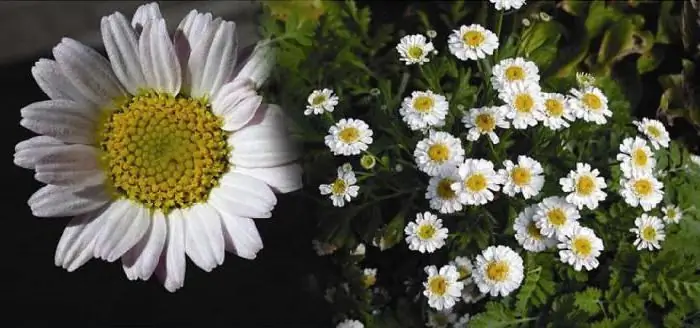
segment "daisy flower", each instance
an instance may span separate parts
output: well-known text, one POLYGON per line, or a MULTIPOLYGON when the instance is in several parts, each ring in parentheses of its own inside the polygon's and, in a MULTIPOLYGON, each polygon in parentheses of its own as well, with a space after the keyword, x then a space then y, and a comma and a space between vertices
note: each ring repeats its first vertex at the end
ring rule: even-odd
POLYGON ((665 214, 663 218, 664 222, 669 223, 679 223, 679 222, 682 218, 683 213, 681 209, 677 206, 673 205, 667 205, 662 208, 662 212, 665 214))
POLYGON ((368 149, 368 145, 373 142, 373 132, 364 121, 357 119, 350 118, 348 119, 342 119, 334 125, 329 128, 329 133, 325 138, 325 143, 330 149, 334 155, 342 155, 346 156, 357 155, 368 149))
POLYGON ((499 138, 495 131, 496 127, 506 129, 510 127, 510 123, 505 119, 508 108, 507 106, 494 106, 492 107, 485 107, 473 108, 461 118, 465 127, 469 129, 467 137, 467 140, 472 141, 478 140, 481 135, 487 135, 493 144, 499 144, 499 138))
POLYGON ((542 93, 544 101, 544 108, 543 125, 553 130, 558 130, 563 128, 567 128, 570 126, 569 121, 574 121, 575 119, 570 106, 568 98, 564 95, 557 93, 542 93))
POLYGON ((651 251, 661 248, 660 242, 665 239, 664 224, 662 220, 655 216, 651 216, 644 213, 635 219, 635 228, 630 229, 630 232, 636 233, 637 237, 633 244, 638 250, 647 249, 651 251))
POLYGON ((463 206, 460 202, 456 192, 452 189, 451 185, 460 181, 461 180, 455 167, 451 169, 439 172, 436 176, 432 176, 429 181, 428 187, 425 196, 429 201, 430 208, 439 211, 440 213, 447 214, 454 213, 462 210, 463 206))
POLYGON ((428 299, 429 306, 439 311, 449 309, 453 307, 458 299, 464 286, 462 282, 458 281, 459 274, 454 266, 448 265, 443 266, 438 270, 436 266, 431 265, 424 268, 428 275, 427 279, 423 284, 425 289, 423 293, 428 299))
POLYGON ((619 148, 620 152, 617 156, 617 160, 621 162, 620 167, 625 177, 629 178, 634 174, 651 174, 656 164, 652 151, 645 140, 638 137, 633 138, 625 138, 619 148))
POLYGON ((315 90, 308 96, 307 100, 308 104, 304 113, 306 116, 314 114, 315 115, 321 114, 325 112, 333 112, 335 107, 339 103, 339 98, 333 94, 333 90, 325 88, 321 90, 315 90))
POLYGON ((430 311, 428 314, 428 322, 426 323, 427 327, 436 328, 447 328, 452 324, 457 321, 457 315, 450 310, 445 310, 441 311, 430 311))
POLYGON ((376 282, 377 269, 375 268, 365 268, 363 271, 363 283, 366 288, 373 286, 376 282))
POLYGON ((652 145, 654 149, 659 149, 660 147, 667 148, 669 147, 670 137, 668 132, 665 127, 660 121, 652 119, 644 118, 640 121, 633 121, 633 125, 637 126, 639 132, 641 132, 648 138, 652 145))
POLYGON ((495 9, 501 11, 506 11, 512 9, 520 9, 526 2, 526 0, 489 0, 491 3, 495 5, 495 9))
POLYGON ((504 161, 504 169, 499 170, 498 174, 501 176, 501 180, 504 181, 503 192, 511 197, 515 195, 520 192, 526 200, 538 194, 544 185, 544 181, 543 170, 541 164, 535 160, 527 156, 519 155, 517 164, 509 160, 504 161))
POLYGON ((571 232, 578 225, 578 221, 580 214, 576 207, 561 197, 553 196, 543 199, 537 206, 533 219, 543 235, 550 238, 559 238, 571 232))
POLYGON ((505 86, 499 94, 499 98, 506 102, 508 109, 506 115, 507 118, 512 120, 512 124, 515 129, 525 129, 529 126, 536 126, 538 122, 544 119, 544 100, 542 96, 540 86, 534 83, 519 82, 515 82, 505 86))
POLYGON ((435 176, 440 172, 451 169, 455 167, 464 160, 464 151, 460 140, 446 132, 438 131, 430 131, 428 137, 418 142, 414 154, 415 160, 419 170, 431 176, 435 176))
POLYGON ((444 246, 448 233, 448 229, 442 226, 442 220, 437 218, 437 216, 429 212, 422 213, 418 213, 414 222, 409 222, 405 228, 404 231, 406 235, 406 242, 410 250, 414 250, 423 253, 427 252, 432 253, 436 250, 444 246))
POLYGON ((624 199, 626 203, 633 207, 641 206, 644 211, 649 211, 658 205, 663 199, 663 184, 659 181, 650 173, 644 173, 640 174, 634 174, 629 178, 623 178, 619 181, 622 187, 620 194, 624 199))
POLYGON ((542 234, 534 219, 538 207, 537 205, 533 205, 527 207, 521 212, 517 216, 514 223, 513 228, 515 232, 515 238, 524 249, 531 252, 540 252, 555 245, 556 241, 552 238, 547 237, 542 234))
POLYGON ((459 256, 449 263, 456 267, 459 273, 459 280, 468 283, 472 281, 473 264, 469 258, 463 256, 459 256))
POLYGON ((357 181, 354 172, 346 167, 340 166, 337 170, 337 177, 335 181, 330 184, 323 184, 319 186, 320 195, 330 195, 329 197, 332 201, 333 205, 337 207, 343 207, 346 202, 350 202, 353 198, 357 197, 360 187, 355 185, 357 181))
POLYGON ((337 328, 364 328, 364 325, 359 321, 358 320, 346 319, 338 324, 336 327, 337 328))
POLYGON ((458 174, 461 180, 451 185, 452 189, 456 191, 461 203, 467 205, 483 205, 494 199, 493 191, 498 191, 502 182, 501 178, 494 170, 494 165, 490 161, 482 159, 475 159, 467 158, 458 168, 458 174))
POLYGON ((506 296, 518 288, 521 284, 524 277, 523 270, 523 260, 517 253, 507 246, 490 246, 476 257, 475 268, 473 275, 476 284, 481 292, 493 296, 506 296))
POLYGON ((469 60, 476 60, 485 58, 488 55, 492 55, 499 45, 498 37, 492 32, 477 24, 473 24, 468 26, 462 25, 459 30, 453 30, 448 39, 448 43, 449 51, 459 59, 464 61, 469 60))
POLYGON ((503 59, 493 67, 492 72, 491 83, 494 89, 500 91, 507 85, 517 82, 523 82, 527 84, 539 84, 540 77, 538 68, 534 62, 526 60, 520 57, 503 59))
POLYGON ((419 34, 414 35, 407 35, 402 38, 396 48, 400 56, 400 60, 404 62, 408 65, 417 64, 421 65, 430 61, 427 55, 435 50, 432 42, 428 41, 425 36, 419 34))
POLYGON ((600 172, 596 169, 592 170, 590 165, 586 163, 577 163, 577 167, 576 171, 570 171, 567 177, 561 178, 559 182, 564 192, 569 193, 566 197, 566 201, 577 206, 579 210, 585 206, 592 210, 598 207, 599 201, 603 201, 607 195, 602 189, 607 187, 604 178, 598 176, 600 172))
POLYGON ((140 6, 131 22, 119 12, 101 19, 101 32, 108 59, 80 42, 65 37, 53 50, 54 60, 40 59, 31 71, 39 86, 51 99, 30 104, 21 110, 21 126, 41 135, 19 143, 16 148, 15 164, 36 171, 36 178, 47 185, 31 196, 28 202, 33 214, 42 217, 75 216, 61 235, 55 254, 55 264, 72 272, 94 257, 111 262, 121 259, 123 270, 130 280, 150 278, 154 272, 171 293, 185 285, 186 254, 197 266, 208 272, 224 262, 225 250, 251 260, 262 247, 262 242, 252 218, 269 218, 277 200, 274 192, 288 192, 301 188, 301 168, 292 162, 299 158, 286 129, 283 111, 275 105, 266 104, 256 91, 270 75, 274 51, 263 42, 243 61, 239 60, 235 23, 192 10, 180 24, 174 40, 169 35, 157 3, 140 6), (186 43, 192 47, 175 47, 186 43))
POLYGON ((585 86, 581 89, 571 89, 570 92, 572 96, 570 103, 573 112, 576 117, 582 119, 587 122, 594 122, 599 125, 607 123, 606 117, 611 117, 612 113, 608 107, 608 100, 601 90, 592 86, 585 86))
POLYGON ((577 226, 568 234, 562 237, 558 245, 560 258, 562 262, 573 266, 576 271, 580 271, 584 268, 589 271, 598 267, 599 263, 597 258, 604 249, 603 241, 597 237, 592 229, 581 226, 577 226))
POLYGON ((440 127, 444 125, 444 120, 447 114, 449 106, 445 97, 429 90, 427 91, 416 91, 412 92, 411 96, 404 98, 399 112, 404 122, 408 125, 410 129, 416 131, 426 129, 430 127, 440 127))

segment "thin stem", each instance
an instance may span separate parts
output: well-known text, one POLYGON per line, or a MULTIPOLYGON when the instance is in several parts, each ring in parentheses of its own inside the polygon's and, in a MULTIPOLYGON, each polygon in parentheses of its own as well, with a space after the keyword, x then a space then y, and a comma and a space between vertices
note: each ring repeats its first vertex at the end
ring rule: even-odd
MULTIPOLYGON (((496 25, 496 34, 498 38, 499 42, 499 46, 502 41, 501 40, 501 32, 503 21, 503 17, 504 15, 502 11, 499 11, 498 15, 498 19, 496 25)), ((500 59, 499 54, 499 48, 496 49, 496 52, 494 60, 500 59)))
POLYGON ((406 72, 404 72, 400 83, 398 91, 394 100, 394 103, 398 104, 402 96, 405 91, 410 77, 410 73, 406 72))

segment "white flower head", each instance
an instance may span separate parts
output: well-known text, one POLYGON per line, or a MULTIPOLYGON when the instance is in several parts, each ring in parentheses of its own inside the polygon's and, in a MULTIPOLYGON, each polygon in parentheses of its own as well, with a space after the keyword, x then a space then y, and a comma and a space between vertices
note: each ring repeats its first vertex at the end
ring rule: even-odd
POLYGON ((335 108, 339 101, 339 97, 333 94, 333 90, 325 88, 321 90, 315 90, 308 96, 307 101, 306 110, 304 111, 304 115, 317 115, 321 114, 325 112, 333 112, 335 108))
POLYGON ((507 85, 517 82, 523 82, 527 84, 535 84, 539 85, 540 77, 538 68, 534 62, 526 60, 520 57, 503 59, 493 67, 492 72, 491 81, 493 88, 500 91, 507 85))
POLYGON ((525 18, 524 17, 521 21, 522 25, 526 27, 528 27, 532 24, 530 20, 531 19, 525 18))
POLYGON ((499 144, 499 138, 495 131, 497 127, 499 128, 506 129, 510 127, 510 123, 506 119, 506 114, 508 110, 508 106, 493 106, 489 107, 480 107, 470 109, 468 113, 463 113, 462 122, 468 130, 467 140, 472 141, 478 140, 481 135, 487 135, 493 144, 499 144))
POLYGON ((363 243, 359 243, 356 247, 356 248, 351 251, 350 254, 350 255, 355 256, 364 256, 366 252, 366 247, 363 243))
POLYGON ((441 311, 430 311, 428 314, 428 322, 426 323, 427 327, 436 328, 446 328, 457 321, 457 314, 450 310, 443 310, 441 311))
POLYGON ((656 164, 656 161, 652 151, 645 140, 639 137, 631 138, 631 137, 623 140, 623 141, 619 148, 620 152, 617 156, 617 160, 621 162, 620 167, 624 176, 628 178, 635 174, 651 174, 656 164))
POLYGON ((507 104, 508 108, 506 117, 512 120, 512 124, 515 129, 525 129, 529 126, 536 126, 538 122, 544 119, 545 115, 544 99, 539 85, 535 83, 519 82, 507 84, 499 93, 499 98, 507 104))
POLYGON ((573 229, 571 233, 563 237, 558 245, 560 259, 562 262, 573 266, 575 271, 580 271, 583 267, 588 271, 598 268, 599 262, 597 258, 604 249, 603 241, 597 237, 592 229, 582 226, 578 226, 573 229))
POLYGON ((369 145, 373 142, 373 132, 364 121, 357 119, 350 118, 348 119, 342 119, 334 125, 329 128, 329 133, 325 138, 325 143, 330 149, 334 155, 342 155, 346 156, 357 155, 363 151, 367 150, 369 145))
POLYGON ((507 296, 521 285, 524 277, 523 269, 524 270, 522 258, 508 246, 490 246, 479 255, 476 258, 474 274, 474 281, 482 293, 494 296, 507 296))
POLYGON ((552 196, 544 199, 537 205, 533 219, 543 236, 551 238, 558 239, 567 234, 571 233, 575 227, 579 225, 578 221, 580 214, 576 206, 567 201, 562 197, 552 196))
POLYGON ((664 224, 662 220, 655 216, 651 216, 644 213, 635 219, 635 228, 630 229, 630 232, 636 233, 637 237, 633 244, 638 250, 647 249, 651 251, 661 248, 660 242, 665 239, 664 224))
POLYGON ((423 253, 432 253, 445 245, 445 240, 448 235, 448 229, 442 226, 442 220, 437 218, 437 216, 429 212, 425 212, 423 213, 418 213, 414 222, 409 222, 405 228, 404 231, 406 235, 406 242, 410 250, 414 250, 423 253))
POLYGON ((520 9, 526 2, 526 0, 488 0, 493 4, 494 4, 496 10, 502 11, 506 11, 512 9, 520 9))
POLYGON ((436 175, 430 178, 425 196, 429 201, 430 208, 445 214, 455 213, 462 210, 463 207, 456 192, 452 189, 451 185, 461 181, 456 167, 449 170, 443 170, 436 175))
POLYGON ((587 122, 594 122, 599 125, 607 123, 606 117, 611 117, 613 112, 608 109, 608 100, 601 90, 592 86, 586 86, 581 89, 571 89, 570 92, 572 96, 570 100, 570 105, 575 116, 587 122))
POLYGON ((365 287, 369 287, 373 286, 376 282, 377 270, 376 268, 366 268, 364 269, 363 270, 363 283, 365 287))
POLYGON ((566 197, 566 201, 577 206, 579 210, 585 206, 592 210, 598 207, 599 202, 605 200, 607 195, 602 189, 607 187, 604 178, 598 176, 600 172, 596 169, 592 169, 590 165, 586 163, 577 163, 577 169, 570 171, 567 177, 561 178, 559 182, 564 192, 569 193, 566 197))
POLYGON ((346 319, 338 324, 336 327, 337 328, 364 328, 364 326, 360 321, 351 319, 346 319))
POLYGON ((677 206, 673 205, 667 205, 662 208, 662 212, 665 214, 663 218, 664 222, 668 223, 666 224, 673 223, 679 223, 682 218, 683 214, 682 210, 677 206))
POLYGON ((448 46, 451 53, 459 59, 464 61, 469 60, 476 60, 485 58, 488 55, 492 55, 499 45, 498 37, 492 32, 477 24, 473 24, 468 26, 462 25, 459 30, 453 30, 448 39, 448 46))
POLYGON ((632 175, 628 178, 621 178, 620 183, 622 187, 620 191, 620 194, 624 199, 626 203, 633 207, 641 206, 644 211, 650 211, 660 203, 663 199, 663 184, 659 181, 650 173, 641 173, 632 175))
POLYGON ((318 256, 322 256, 329 255, 333 253, 337 250, 337 246, 336 246, 332 244, 316 240, 312 240, 312 245, 318 256))
POLYGON ((404 62, 408 65, 418 64, 421 65, 430 61, 428 55, 435 50, 432 42, 428 41, 425 36, 418 34, 413 35, 407 35, 402 38, 396 48, 400 56, 400 60, 404 62))
POLYGON ((537 195, 544 185, 543 169, 540 163, 527 156, 519 155, 516 164, 509 160, 504 161, 504 169, 499 170, 499 174, 504 184, 502 189, 504 193, 512 197, 519 193, 523 195, 524 199, 528 199, 537 195))
POLYGON ((527 207, 521 212, 517 216, 514 223, 513 228, 515 232, 515 238, 524 249, 531 252, 540 252, 550 247, 556 246, 556 239, 545 236, 541 233, 540 229, 537 225, 534 216, 538 208, 537 205, 532 205, 527 207))
POLYGON ((456 268, 451 265, 447 265, 443 266, 438 270, 436 266, 431 265, 424 268, 428 275, 427 280, 422 284, 425 288, 423 293, 428 299, 429 306, 439 311, 449 309, 453 307, 458 299, 464 286, 463 282, 459 281, 459 274, 456 268))
POLYGON ((452 189, 456 191, 461 203, 465 205, 483 205, 493 200, 494 196, 493 192, 498 191, 502 182, 501 177, 495 172, 493 163, 487 160, 481 159, 475 159, 467 158, 458 168, 458 173, 460 180, 452 185, 452 189))
POLYGON ((337 177, 335 181, 330 184, 323 184, 319 186, 320 195, 330 195, 333 205, 337 207, 344 207, 346 202, 350 202, 353 198, 357 197, 360 187, 355 185, 357 180, 353 171, 341 166, 337 170, 337 177))
POLYGON ((576 75, 576 80, 578 85, 583 88, 585 87, 592 86, 594 85, 596 80, 595 79, 591 74, 582 72, 577 72, 576 75))
POLYGON ((668 132, 665 127, 660 121, 653 119, 643 118, 641 122, 639 121, 633 121, 633 125, 637 126, 639 132, 641 132, 648 138, 652 145, 654 149, 659 149, 660 147, 667 148, 669 147, 670 137, 668 132))
POLYGON ((427 91, 416 91, 412 92, 411 96, 404 98, 399 112, 404 122, 408 125, 411 130, 416 131, 423 130, 432 127, 442 127, 445 123, 444 119, 447 115, 449 107, 448 100, 442 95, 436 94, 429 90, 427 91))
POLYGON ((544 112, 543 125, 553 130, 557 130, 569 127, 571 122, 575 120, 575 117, 572 112, 569 99, 564 95, 557 93, 542 93, 544 104, 544 112))
POLYGON ((472 281, 473 265, 470 259, 466 257, 462 256, 458 256, 448 264, 455 266, 459 273, 459 280, 468 283, 472 281))
POLYGON ((464 151, 460 140, 446 132, 431 130, 428 136, 417 143, 414 153, 415 161, 419 170, 431 176, 435 176, 441 172, 451 170, 464 160, 464 151))

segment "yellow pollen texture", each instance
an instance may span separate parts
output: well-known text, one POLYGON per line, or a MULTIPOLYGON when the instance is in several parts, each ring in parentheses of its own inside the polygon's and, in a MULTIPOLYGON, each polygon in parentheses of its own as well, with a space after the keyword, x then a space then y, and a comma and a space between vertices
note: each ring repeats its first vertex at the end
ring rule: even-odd
POLYGON ((407 53, 410 58, 418 58, 422 56, 423 55, 423 51, 420 47, 416 46, 413 46, 408 49, 407 53))
POLYGON ((523 68, 518 66, 509 66, 505 71, 505 76, 507 80, 512 82, 513 81, 523 80, 525 77, 525 72, 523 68))
POLYGON ((481 32, 477 31, 469 31, 463 34, 463 41, 464 41, 466 45, 473 47, 477 47, 481 45, 485 40, 485 36, 481 32))
POLYGON ((495 119, 492 115, 488 114, 480 114, 476 117, 475 121, 476 126, 483 131, 490 132, 491 132, 495 129, 496 123, 495 119))
POLYGON ((602 108, 602 102, 600 98, 596 95, 591 93, 587 93, 583 95, 582 100, 585 105, 592 110, 596 111, 602 108))

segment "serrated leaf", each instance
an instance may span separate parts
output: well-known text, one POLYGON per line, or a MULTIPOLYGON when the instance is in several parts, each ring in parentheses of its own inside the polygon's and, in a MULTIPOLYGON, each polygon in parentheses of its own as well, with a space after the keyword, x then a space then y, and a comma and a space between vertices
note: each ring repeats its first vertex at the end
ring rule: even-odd
POLYGON ((485 311, 474 316, 469 322, 469 327, 476 328, 499 328, 512 326, 524 322, 524 320, 518 320, 511 310, 507 309, 503 304, 495 302, 488 302, 485 307, 485 311))
POLYGON ((590 287, 585 290, 581 292, 576 293, 575 297, 574 304, 577 308, 591 315, 594 315, 601 311, 600 310, 599 301, 602 295, 601 290, 593 287, 590 287))
POLYGON ((516 311, 522 315, 526 314, 528 309, 528 304, 531 297, 534 291, 537 287, 537 283, 539 280, 542 269, 539 265, 538 267, 528 271, 526 276, 525 281, 521 287, 517 295, 516 311))

